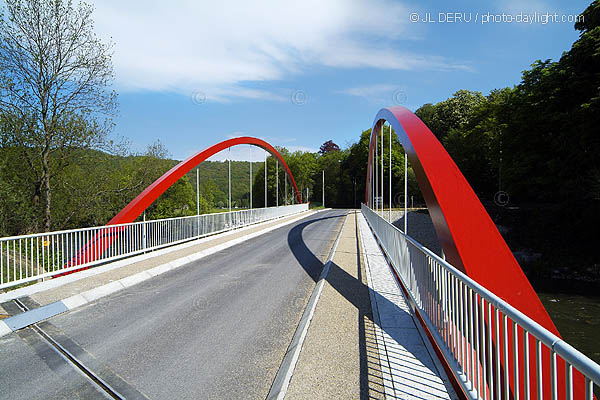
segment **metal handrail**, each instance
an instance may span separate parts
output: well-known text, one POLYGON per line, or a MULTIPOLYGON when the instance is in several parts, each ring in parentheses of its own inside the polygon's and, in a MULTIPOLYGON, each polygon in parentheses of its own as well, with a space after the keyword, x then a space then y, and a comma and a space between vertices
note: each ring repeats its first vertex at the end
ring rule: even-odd
POLYGON ((550 394, 554 400, 558 398, 558 379, 565 379, 566 400, 572 400, 574 387, 583 382, 585 388, 577 387, 587 400, 593 399, 594 384, 600 386, 600 366, 567 343, 423 246, 363 204, 362 212, 396 271, 413 302, 419 310, 432 335, 442 350, 467 394, 473 398, 484 399, 502 399, 512 389, 516 399, 521 392, 527 400, 534 392, 540 400, 549 387, 542 382, 550 382, 550 394), (529 353, 533 348, 535 359, 535 372, 529 367, 534 362, 529 353), (557 378, 558 370, 563 367, 565 374, 557 378), (575 379, 577 372, 585 379, 575 379), (558 365, 557 356, 565 363, 558 365), (544 351, 549 352, 550 357, 543 356, 544 351), (533 380, 537 383, 536 387, 531 386, 533 380), (508 327, 510 322, 512 326, 510 334, 508 327), (544 363, 547 359, 551 364, 544 363))
POLYGON ((308 210, 308 204, 296 204, 286 206, 250 209, 229 212, 170 218, 104 226, 83 228, 0 238, 0 289, 7 288, 35 280, 65 273, 101 263, 150 251, 255 223, 285 216, 308 210))

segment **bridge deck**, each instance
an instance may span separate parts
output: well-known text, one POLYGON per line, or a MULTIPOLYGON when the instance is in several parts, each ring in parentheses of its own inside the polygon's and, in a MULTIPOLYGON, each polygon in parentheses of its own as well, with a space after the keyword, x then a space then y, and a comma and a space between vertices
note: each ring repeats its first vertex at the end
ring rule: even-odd
MULTIPOLYGON (((75 352, 84 356, 84 364, 103 374, 113 369, 129 377, 126 383, 112 379, 123 390, 153 393, 157 398, 175 388, 168 386, 175 382, 189 382, 188 388, 177 387, 178 393, 230 394, 239 391, 264 396, 297 316, 307 298, 312 276, 305 274, 322 265, 322 259, 333 244, 333 234, 344 217, 346 222, 320 299, 286 398, 362 398, 367 392, 369 398, 433 399, 455 399, 456 395, 434 353, 416 325, 404 298, 362 214, 328 211, 285 219, 291 226, 278 229, 187 266, 96 300, 89 306, 53 318, 44 324, 58 332, 56 337, 72 337, 85 348, 75 352), (272 302, 294 308, 294 312, 276 310, 262 320, 256 315, 272 302), (248 335, 238 326, 256 326, 257 332, 248 335), (305 287, 305 295, 297 297, 298 279, 305 287), (248 298, 263 306, 247 310, 248 298), (201 302, 189 300, 207 291, 216 290, 220 293, 204 293, 201 302), (220 364, 220 376, 206 376, 220 364), (240 351, 248 353, 246 363, 240 363, 240 351), (132 367, 147 361, 148 365, 139 371, 132 367), (173 381, 163 373, 166 368, 177 379, 173 381), (285 285, 292 291, 276 295, 285 285), (236 370, 240 379, 229 379, 236 370), (258 339, 274 343, 255 344, 258 339), (262 365, 258 371, 248 365, 262 365), (224 284, 238 286, 223 289, 224 284), (211 337, 220 344, 210 344, 211 337), (177 364, 191 357, 183 366, 177 364), (151 305, 158 301, 163 306, 151 305)), ((42 361, 25 376, 18 376, 24 368, 22 353, 38 361, 31 351, 47 350, 27 327, 0 340, 1 369, 12 373, 0 375, 0 396, 10 393, 12 398, 29 398, 35 388, 27 383, 30 378, 50 380, 53 376, 42 361), (21 340, 31 345, 21 347, 21 340)), ((124 274, 139 273, 134 263, 125 268, 115 268, 81 279, 75 279, 75 274, 56 279, 70 282, 62 286, 49 288, 51 281, 35 285, 48 291, 24 287, 32 299, 43 305, 96 285, 111 285, 124 274)), ((208 240, 140 262, 147 269, 160 260, 176 258, 212 245, 215 249, 267 227, 263 225, 208 240)), ((84 381, 60 380, 41 385, 68 398, 86 388, 97 394, 84 381)), ((45 397, 47 391, 36 394, 45 397)))

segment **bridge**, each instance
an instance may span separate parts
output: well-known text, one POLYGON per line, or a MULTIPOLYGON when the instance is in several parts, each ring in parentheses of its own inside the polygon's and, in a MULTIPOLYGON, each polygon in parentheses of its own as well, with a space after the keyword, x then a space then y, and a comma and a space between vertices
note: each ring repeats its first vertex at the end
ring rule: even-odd
MULTIPOLYGON (((0 238, 0 311, 8 318, 0 320, 0 398, 195 398, 361 398, 527 400, 592 400, 600 384, 600 367, 563 340, 482 204, 444 148, 419 118, 402 106, 380 109, 372 125, 364 202, 359 210, 310 209, 303 199, 289 167, 276 149, 260 139, 245 137, 223 141, 179 163, 153 183, 104 226, 4 238, 0 238), (143 211, 181 177, 215 153, 240 144, 260 147, 276 161, 276 202, 263 207, 232 211, 230 182, 228 212, 146 221, 143 211), (395 131, 416 174, 442 252, 438 255, 409 236, 408 209, 392 214, 392 176, 384 183, 384 172, 393 165, 384 165, 385 137, 395 131), (285 172, 283 197, 279 185, 279 166, 285 172)), ((252 191, 252 170, 248 187, 252 191)))

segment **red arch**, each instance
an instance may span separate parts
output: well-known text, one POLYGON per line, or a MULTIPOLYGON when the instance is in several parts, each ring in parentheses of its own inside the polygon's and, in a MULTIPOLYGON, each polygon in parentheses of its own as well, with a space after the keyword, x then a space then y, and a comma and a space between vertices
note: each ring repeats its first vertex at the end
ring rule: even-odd
MULTIPOLYGON (((478 198, 448 153, 434 135, 420 119, 408 109, 397 106, 381 109, 377 114, 373 123, 369 151, 365 197, 365 201, 368 205, 371 197, 371 172, 373 167, 375 147, 375 133, 380 133, 382 125, 385 121, 389 122, 395 130, 412 166, 424 197, 438 237, 448 262, 559 337, 560 334, 498 230, 478 198)), ((564 365, 558 364, 558 379, 559 391, 565 392, 564 365)), ((580 373, 575 373, 574 378, 577 383, 573 392, 583 396, 583 378, 580 373)), ((550 397, 548 376, 544 372, 544 396, 550 397)), ((545 361, 549 361, 549 352, 545 350, 543 354, 545 361)), ((508 367, 512 378, 512 354, 508 367)), ((530 371, 534 371, 535 365, 530 357, 530 371)), ((520 352, 522 352, 522 334, 520 334, 520 352)), ((532 380, 532 396, 534 396, 535 385, 532 380)), ((535 348, 531 346, 529 355, 534 354, 535 348)))
MULTIPOLYGON (((302 202, 294 179, 289 168, 278 151, 268 143, 260 139, 251 137, 238 137, 218 143, 192 156, 173 167, 150 185, 109 221, 107 225, 118 225, 132 222, 163 193, 180 178, 196 166, 218 152, 233 146, 243 144, 250 144, 264 149, 277 159, 283 167, 291 182, 298 202, 302 202)), ((79 264, 81 259, 90 262, 95 261, 98 255, 102 254, 114 241, 115 235, 126 230, 127 226, 118 226, 112 231, 99 233, 89 240, 64 267, 69 267, 79 264)), ((70 271, 54 276, 58 277, 89 268, 84 267, 77 270, 70 271)))
POLYGON ((448 262, 557 335, 557 330, 513 255, 480 201, 454 162, 438 140, 422 121, 408 109, 398 106, 383 109, 379 111, 373 124, 367 174, 366 201, 369 202, 370 176, 375 148, 374 133, 381 131, 382 124, 386 121, 392 125, 407 154, 424 197, 438 237, 448 262))
POLYGON ((218 143, 204 150, 199 152, 176 165, 164 174, 149 186, 109 221, 107 225, 114 225, 132 222, 163 193, 180 178, 193 168, 201 163, 211 156, 223 150, 233 146, 244 144, 249 144, 262 148, 278 159, 280 163, 289 177, 295 191, 296 197, 299 203, 302 202, 294 179, 289 168, 277 150, 268 143, 260 139, 252 137, 238 137, 218 143))

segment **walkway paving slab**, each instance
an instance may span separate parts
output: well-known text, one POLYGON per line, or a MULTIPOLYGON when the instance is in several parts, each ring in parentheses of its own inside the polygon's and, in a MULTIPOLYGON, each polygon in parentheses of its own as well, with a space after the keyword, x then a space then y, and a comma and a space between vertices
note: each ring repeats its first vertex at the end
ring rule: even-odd
POLYGON ((425 399, 440 400, 454 400, 458 398, 441 364, 429 342, 420 329, 403 293, 363 215, 359 214, 358 221, 361 241, 365 250, 366 266, 375 323, 376 340, 384 382, 386 399, 421 400, 425 399))

